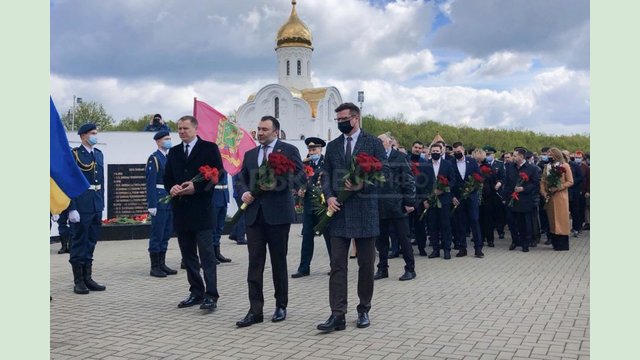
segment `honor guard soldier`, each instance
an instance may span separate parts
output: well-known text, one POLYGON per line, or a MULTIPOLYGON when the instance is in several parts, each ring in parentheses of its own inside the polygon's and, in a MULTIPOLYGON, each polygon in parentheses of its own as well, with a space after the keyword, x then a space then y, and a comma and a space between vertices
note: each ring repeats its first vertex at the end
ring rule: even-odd
POLYGON ((158 149, 148 158, 146 169, 146 183, 148 210, 151 217, 151 231, 149 239, 149 246, 148 250, 151 263, 150 276, 157 277, 164 277, 177 274, 177 271, 170 268, 165 264, 166 254, 168 243, 173 231, 172 224, 172 211, 169 202, 163 203, 159 200, 168 195, 164 187, 163 180, 168 151, 172 146, 171 139, 169 131, 161 130, 155 134, 153 138, 155 141, 158 149))
POLYGON ((98 141, 96 124, 88 123, 81 126, 78 131, 82 144, 72 150, 75 160, 81 171, 91 185, 85 192, 71 200, 69 208, 69 219, 72 223, 72 232, 73 236, 71 244, 69 262, 71 263, 74 277, 74 292, 78 294, 87 294, 91 291, 104 291, 106 287, 95 282, 92 278, 92 266, 94 250, 98 239, 101 226, 102 213, 104 208, 104 160, 102 152, 94 147, 98 141))
MULTIPOLYGON (((315 235, 314 228, 318 222, 318 218, 314 212, 312 200, 312 186, 319 186, 319 180, 322 167, 324 163, 324 157, 322 154, 322 148, 326 146, 326 142, 319 138, 315 137, 310 137, 305 139, 305 143, 308 149, 308 157, 302 161, 306 166, 310 166, 313 170, 313 175, 307 178, 307 184, 305 188, 300 190, 298 195, 303 197, 304 218, 303 223, 301 252, 300 263, 297 272, 291 275, 292 278, 298 278, 310 275, 310 265, 314 251, 314 239, 315 235)), ((323 235, 329 256, 331 253, 331 245, 327 230, 323 235)))

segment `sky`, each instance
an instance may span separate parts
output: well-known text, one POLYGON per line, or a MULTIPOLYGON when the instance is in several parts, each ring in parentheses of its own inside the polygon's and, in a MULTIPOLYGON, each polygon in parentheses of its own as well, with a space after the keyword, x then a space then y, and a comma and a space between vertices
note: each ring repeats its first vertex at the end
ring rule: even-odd
MULTIPOLYGON (((479 128, 520 129, 559 135, 590 134, 590 17, 588 0, 394 0, 298 0, 297 12, 313 33, 312 81, 315 87, 336 86, 345 101, 356 102, 359 89, 365 92, 364 113, 382 117, 401 117, 409 122, 432 120, 451 125, 479 128)), ((134 0, 51 0, 50 5, 50 61, 51 95, 62 113, 71 107, 74 95, 99 103, 118 121, 128 117, 136 119, 146 114, 161 113, 165 119, 175 119, 192 112, 194 96, 226 114, 232 113, 263 86, 278 81, 275 39, 277 30, 287 19, 291 10, 291 0, 189 0, 134 0)))

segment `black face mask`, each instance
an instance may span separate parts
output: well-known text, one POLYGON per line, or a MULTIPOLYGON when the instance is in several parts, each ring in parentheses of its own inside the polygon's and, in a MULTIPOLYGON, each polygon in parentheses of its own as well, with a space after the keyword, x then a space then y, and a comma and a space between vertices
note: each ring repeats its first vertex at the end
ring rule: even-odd
POLYGON ((338 123, 338 128, 343 134, 347 134, 351 132, 352 131, 354 127, 351 125, 350 121, 343 121, 338 123))
POLYGON ((440 159, 441 155, 440 153, 432 153, 431 155, 431 159, 436 160, 436 161, 440 159))
POLYGON ((454 153, 454 157, 458 160, 462 159, 464 155, 462 153, 456 152, 454 153))

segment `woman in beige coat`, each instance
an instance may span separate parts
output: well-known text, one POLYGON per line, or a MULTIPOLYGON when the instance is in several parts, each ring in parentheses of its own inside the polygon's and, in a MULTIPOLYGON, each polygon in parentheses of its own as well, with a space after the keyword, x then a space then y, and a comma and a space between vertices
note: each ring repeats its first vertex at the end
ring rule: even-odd
POLYGON ((550 237, 554 250, 569 250, 569 235, 571 230, 569 218, 569 201, 568 188, 573 185, 573 178, 570 166, 565 159, 561 151, 556 148, 550 148, 548 153, 551 160, 549 164, 545 165, 541 179, 540 186, 540 194, 547 199, 546 208, 549 224, 550 237), (549 183, 549 177, 554 168, 559 166, 565 170, 559 177, 559 185, 555 186, 549 183))

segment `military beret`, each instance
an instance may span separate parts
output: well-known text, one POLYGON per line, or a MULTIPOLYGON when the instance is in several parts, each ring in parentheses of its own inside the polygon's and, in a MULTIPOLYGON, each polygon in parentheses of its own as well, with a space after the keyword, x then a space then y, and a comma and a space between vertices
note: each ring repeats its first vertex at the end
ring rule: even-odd
POLYGON ((160 130, 162 131, 158 131, 154 136, 153 139, 156 140, 160 139, 169 135, 170 134, 169 131, 165 130, 160 130))
POLYGON ((93 130, 97 129, 96 125, 92 123, 86 123, 79 127, 77 134, 80 135, 84 134, 93 130))
POLYGON ((495 153, 496 151, 497 150, 493 147, 489 145, 485 145, 481 148, 486 152, 488 152, 495 153))
POLYGON ((326 146, 326 142, 323 140, 319 138, 315 137, 310 137, 305 139, 305 143, 309 148, 316 147, 324 147, 326 146))

